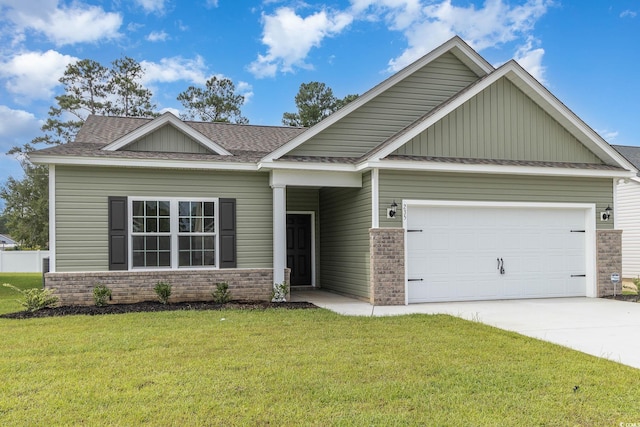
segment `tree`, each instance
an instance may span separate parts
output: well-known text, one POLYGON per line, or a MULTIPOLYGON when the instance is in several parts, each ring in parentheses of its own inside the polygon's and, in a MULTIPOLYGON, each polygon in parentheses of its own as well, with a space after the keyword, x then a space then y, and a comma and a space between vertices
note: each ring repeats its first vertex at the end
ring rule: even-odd
POLYGON ((301 83, 298 93, 295 98, 295 102, 298 110, 297 114, 287 112, 283 114, 282 123, 287 126, 304 127, 309 127, 314 125, 319 122, 358 97, 358 95, 354 94, 348 95, 344 98, 340 99, 335 97, 331 88, 320 82, 301 83))
POLYGON ((211 122, 229 122, 241 124, 248 124, 248 119, 242 116, 240 107, 244 104, 245 99, 243 95, 237 95, 235 92, 235 86, 232 81, 226 78, 219 79, 215 76, 206 81, 204 89, 199 87, 191 86, 185 91, 178 95, 177 100, 180 101, 186 110, 186 113, 181 114, 181 118, 187 120, 199 120, 211 122))
POLYGON ((125 57, 113 61, 109 76, 109 81, 107 85, 107 91, 111 96, 115 95, 115 99, 106 102, 106 109, 109 115, 132 117, 152 117, 156 115, 154 112, 156 105, 151 103, 152 94, 150 90, 144 88, 140 82, 144 74, 144 71, 139 63, 129 57, 125 57))
POLYGON ((46 167, 33 165, 26 160, 21 163, 26 176, 21 180, 16 180, 11 176, 0 190, 0 195, 6 202, 3 216, 7 226, 11 231, 11 237, 23 246, 34 248, 48 248, 48 171, 46 167))
POLYGON ((4 234, 5 235, 9 234, 9 229, 8 229, 6 217, 5 218, 4 213, 3 213, 1 214, 0 215, 0 234, 4 234))
POLYGON ((37 144, 63 144, 74 140, 79 130, 89 114, 115 115, 142 117, 151 117, 156 115, 153 111, 156 106, 151 104, 152 93, 141 85, 141 81, 144 73, 140 65, 134 60, 127 56, 112 62, 112 68, 108 68, 93 60, 85 59, 68 65, 59 81, 63 86, 64 93, 55 97, 56 105, 49 108, 47 121, 41 128, 43 134, 20 147, 13 147, 9 152, 20 160, 25 176, 21 181, 10 177, 0 189, 0 197, 6 201, 4 216, 14 238, 29 247, 46 247, 48 240, 48 172, 46 166, 37 166, 30 163, 28 157, 29 153, 35 150, 37 144))

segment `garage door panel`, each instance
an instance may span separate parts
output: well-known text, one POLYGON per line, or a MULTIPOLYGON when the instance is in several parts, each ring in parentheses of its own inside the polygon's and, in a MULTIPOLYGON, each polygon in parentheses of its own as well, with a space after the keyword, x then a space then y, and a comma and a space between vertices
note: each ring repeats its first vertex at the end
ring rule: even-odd
POLYGON ((571 232, 571 230, 585 230, 585 215, 583 209, 537 209, 485 207, 411 207, 407 211, 407 229, 421 229, 423 232, 407 233, 407 266, 410 278, 423 280, 408 283, 409 302, 553 297, 586 295, 586 277, 570 277, 585 274, 585 232, 571 232), (498 259, 503 259, 504 274, 499 274, 498 259))

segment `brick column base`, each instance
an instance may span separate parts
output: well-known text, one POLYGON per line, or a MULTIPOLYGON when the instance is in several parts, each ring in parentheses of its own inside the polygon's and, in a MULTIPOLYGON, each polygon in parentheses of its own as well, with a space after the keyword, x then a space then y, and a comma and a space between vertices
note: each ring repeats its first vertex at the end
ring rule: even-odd
POLYGON ((622 230, 596 230, 596 247, 597 285, 597 296, 601 297, 621 294, 622 290, 622 282, 620 281, 615 287, 611 281, 611 274, 615 273, 622 274, 622 230))
POLYGON ((405 305, 405 279, 404 228, 372 228, 370 232, 370 304, 375 305, 405 305))

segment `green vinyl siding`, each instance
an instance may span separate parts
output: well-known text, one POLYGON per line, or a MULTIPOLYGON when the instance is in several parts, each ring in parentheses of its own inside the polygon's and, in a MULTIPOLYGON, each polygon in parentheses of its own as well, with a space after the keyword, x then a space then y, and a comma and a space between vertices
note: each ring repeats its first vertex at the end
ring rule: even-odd
POLYGON ((218 197, 235 198, 237 202, 237 244, 238 268, 268 268, 272 266, 272 194, 267 173, 226 172, 204 172, 169 170, 148 170, 128 168, 65 167, 57 166, 56 171, 56 269, 61 272, 84 271, 104 271, 108 269, 107 197, 113 196, 164 197, 197 198, 218 197))
POLYGON ((608 206, 613 206, 613 183, 611 178, 542 177, 518 175, 494 175, 435 173, 426 173, 402 171, 391 171, 381 170, 379 176, 379 209, 380 227, 402 227, 401 205, 398 209, 397 219, 386 219, 386 209, 394 199, 400 205, 402 200, 441 200, 474 201, 527 202, 577 203, 596 203, 596 225, 598 229, 613 229, 613 221, 601 222, 598 214, 608 206))
POLYGON ((602 163, 602 161, 510 81, 503 77, 404 145, 393 153, 401 155, 514 160, 560 162, 602 163))
POLYGON ((362 188, 324 188, 320 190, 320 253, 321 278, 320 287, 363 298, 369 298, 369 230, 371 226, 371 180, 370 173, 365 173, 363 177, 363 183, 362 188))
POLYGON ((211 154, 213 152, 188 136, 171 125, 165 125, 150 134, 145 136, 123 148, 122 151, 139 151, 162 152, 191 153, 211 154))
POLYGON ((358 157, 366 153, 400 130, 477 80, 478 76, 451 53, 446 53, 368 102, 289 153, 293 155, 343 157, 358 157))

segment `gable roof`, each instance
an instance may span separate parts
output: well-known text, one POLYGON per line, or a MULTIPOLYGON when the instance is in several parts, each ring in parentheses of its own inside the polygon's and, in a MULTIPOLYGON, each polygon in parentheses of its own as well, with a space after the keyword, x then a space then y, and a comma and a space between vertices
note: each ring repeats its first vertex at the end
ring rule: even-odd
POLYGON ((183 133, 187 135, 201 145, 214 153, 221 155, 231 155, 231 153, 212 140, 185 123, 170 112, 167 112, 159 117, 154 119, 117 139, 101 149, 107 151, 117 151, 122 149, 168 124, 173 126, 183 133))
POLYGON ((590 150, 607 164, 618 166, 628 169, 635 169, 632 165, 593 130, 552 94, 515 61, 511 60, 445 102, 437 108, 429 112, 363 156, 363 161, 376 162, 386 158, 403 145, 422 132, 503 77, 508 79, 526 95, 556 120, 590 150))
POLYGON ((214 152, 210 154, 156 152, 148 151, 102 150, 117 141, 123 141, 130 133, 138 132, 153 123, 155 119, 141 118, 91 115, 86 120, 73 142, 42 149, 30 154, 30 158, 36 163, 67 164, 100 164, 107 165, 115 162, 135 166, 149 166, 188 167, 192 164, 194 168, 215 168, 216 163, 222 167, 238 167, 242 163, 252 163, 251 169, 257 169, 256 163, 265 155, 306 130, 301 128, 278 126, 243 125, 217 122, 201 122, 181 121, 181 129, 188 127, 219 146, 231 155, 225 154, 221 155, 214 152))
POLYGON ((262 162, 270 162, 282 157, 342 119, 403 80, 407 78, 449 51, 480 78, 495 70, 490 64, 459 37, 456 36, 371 89, 344 107, 310 128, 307 132, 297 137, 265 156, 262 162))

